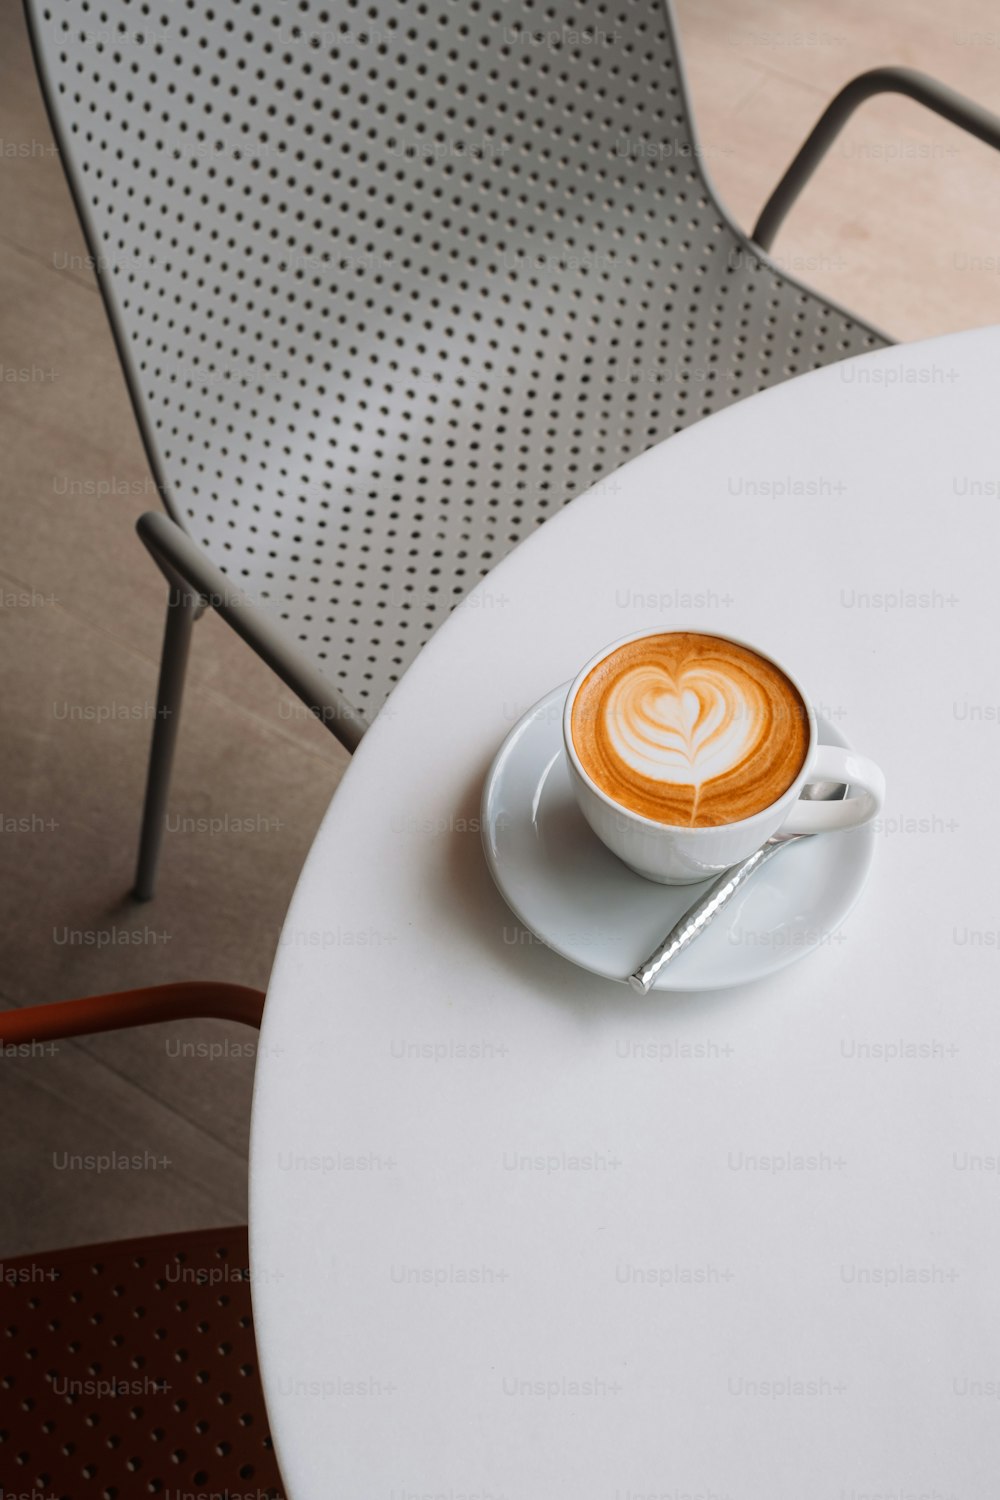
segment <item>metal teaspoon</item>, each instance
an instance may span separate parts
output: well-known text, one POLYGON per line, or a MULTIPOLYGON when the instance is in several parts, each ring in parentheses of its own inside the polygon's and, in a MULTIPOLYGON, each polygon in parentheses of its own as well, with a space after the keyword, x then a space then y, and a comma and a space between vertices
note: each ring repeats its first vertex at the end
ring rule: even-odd
MULTIPOLYGON (((629 985, 639 994, 647 994, 661 971, 684 949, 700 936, 755 872, 781 849, 809 835, 782 834, 779 830, 748 858, 719 876, 705 894, 689 908, 650 955, 628 978, 629 985)), ((850 789, 845 784, 826 781, 807 784, 801 795, 802 800, 842 800, 850 789)))

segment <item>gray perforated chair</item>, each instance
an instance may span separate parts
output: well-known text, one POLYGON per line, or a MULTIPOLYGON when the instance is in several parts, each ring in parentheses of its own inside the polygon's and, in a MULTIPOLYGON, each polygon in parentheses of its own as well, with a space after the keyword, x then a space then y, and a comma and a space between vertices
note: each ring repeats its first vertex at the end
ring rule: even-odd
MULTIPOLYGON (((171 584, 136 894, 152 895, 192 621, 214 606, 351 749, 428 633, 514 543, 600 476, 698 418, 795 374, 886 343, 885 337, 784 274, 729 220, 708 183, 693 129, 670 10, 662 0, 374 0, 361 9, 355 0, 188 0, 154 7, 136 0, 26 0, 35 53, 57 140, 98 274, 155 480, 168 513, 143 516, 139 531, 171 584)), ((837 121, 827 122, 769 205, 768 238, 837 121)), ((960 120, 1000 143, 999 122, 959 100, 960 120)), ((903 74, 884 70, 877 87, 899 87, 903 74)))

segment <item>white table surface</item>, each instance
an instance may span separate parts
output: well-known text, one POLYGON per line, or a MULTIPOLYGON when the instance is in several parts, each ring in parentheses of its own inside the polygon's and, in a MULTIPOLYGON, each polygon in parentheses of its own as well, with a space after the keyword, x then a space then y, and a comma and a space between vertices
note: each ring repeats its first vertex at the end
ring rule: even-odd
POLYGON ((363 742, 318 832, 287 917, 268 996, 254 1091, 250 1243, 256 1330, 273 1433, 290 1500, 640 1500, 861 1500, 867 1496, 995 1500, 1000 1449, 1000 909, 997 874, 1000 845, 999 329, 887 350, 786 383, 674 436, 574 502, 505 560, 426 647, 363 742), (577 970, 521 931, 493 886, 479 845, 478 804, 488 762, 519 714, 606 642, 638 628, 679 623, 739 634, 782 657, 851 740, 885 766, 890 790, 871 882, 840 936, 761 984, 712 994, 639 997, 577 970))

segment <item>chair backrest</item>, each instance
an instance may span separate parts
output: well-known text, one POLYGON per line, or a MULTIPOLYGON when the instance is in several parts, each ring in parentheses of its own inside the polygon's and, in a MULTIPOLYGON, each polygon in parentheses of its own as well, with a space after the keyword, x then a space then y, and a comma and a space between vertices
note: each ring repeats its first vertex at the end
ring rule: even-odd
POLYGON ((703 176, 665 0, 344 0, 212 0, 152 6, 133 0, 27 0, 36 55, 59 145, 97 267, 152 466, 169 510, 227 573, 274 611, 357 708, 369 717, 435 624, 516 540, 601 475, 698 417, 794 373, 882 343, 876 334, 766 265, 725 218, 703 176))

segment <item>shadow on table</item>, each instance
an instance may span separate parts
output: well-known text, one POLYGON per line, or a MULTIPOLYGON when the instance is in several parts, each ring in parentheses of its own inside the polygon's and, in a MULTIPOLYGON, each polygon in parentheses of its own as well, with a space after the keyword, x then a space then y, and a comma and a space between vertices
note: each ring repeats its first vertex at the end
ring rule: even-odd
MULTIPOLYGON (((471 933, 496 962, 523 979, 526 966, 530 968, 531 985, 540 999, 569 1009, 580 1019, 603 1020, 611 1006, 619 1017, 640 1018, 668 1005, 681 1031, 693 1015, 701 1021, 723 1012, 738 1001, 744 1008, 755 993, 764 990, 764 981, 716 991, 661 992, 639 997, 628 986, 591 974, 550 949, 543 940, 525 928, 507 905, 492 879, 479 836, 470 837, 467 832, 454 832, 444 841, 446 853, 441 865, 441 877, 446 884, 444 906, 467 939, 471 933)), ((470 778, 454 806, 453 823, 463 829, 479 829, 480 800, 490 761, 485 761, 477 774, 470 778)))

